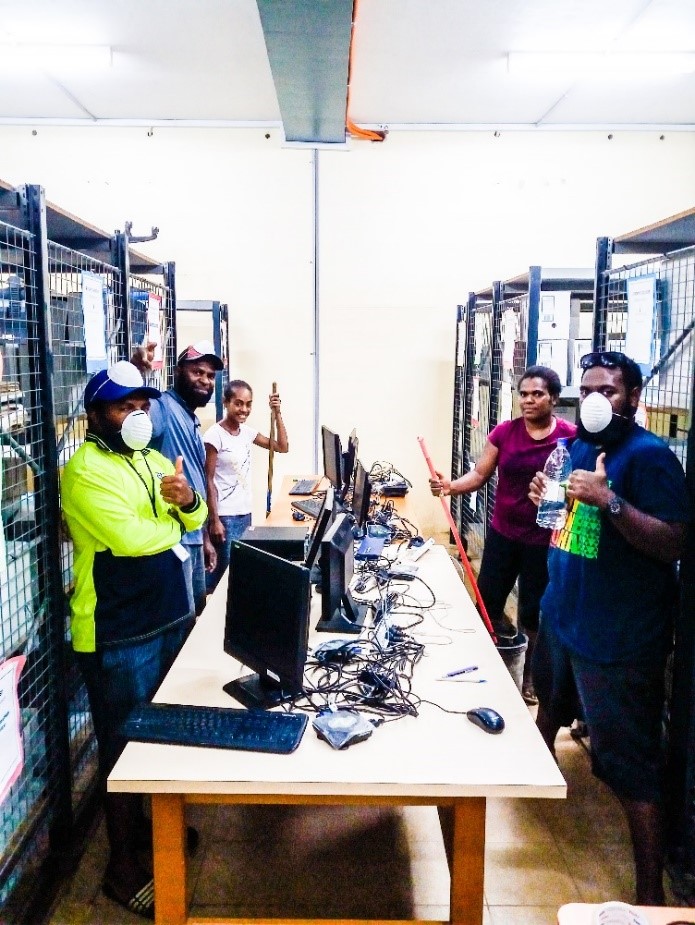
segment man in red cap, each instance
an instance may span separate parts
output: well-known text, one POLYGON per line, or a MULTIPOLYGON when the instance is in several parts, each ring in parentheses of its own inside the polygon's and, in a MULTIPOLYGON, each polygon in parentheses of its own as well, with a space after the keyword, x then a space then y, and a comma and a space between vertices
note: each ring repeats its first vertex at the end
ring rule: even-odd
MULTIPOLYGON (((214 347, 209 341, 200 341, 186 347, 178 356, 173 385, 150 403, 150 417, 152 421, 152 438, 150 445, 172 461, 182 455, 184 462, 184 474, 193 488, 206 499, 205 450, 200 431, 200 421, 195 410, 207 405, 213 395, 216 373, 225 368, 222 360, 215 352, 214 347)), ((206 595, 205 572, 215 569, 217 554, 205 528, 186 533, 182 541, 189 554, 189 576, 196 613, 200 614, 205 605, 206 595)), ((146 347, 139 348, 130 360, 143 374, 151 370, 155 344, 148 343, 146 347)))

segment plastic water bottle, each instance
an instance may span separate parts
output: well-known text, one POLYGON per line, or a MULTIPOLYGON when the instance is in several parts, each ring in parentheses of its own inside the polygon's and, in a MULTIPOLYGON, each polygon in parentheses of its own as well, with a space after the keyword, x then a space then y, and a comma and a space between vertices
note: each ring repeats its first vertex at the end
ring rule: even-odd
POLYGON ((539 526, 550 529, 559 529, 564 526, 567 515, 565 499, 565 486, 571 472, 571 462, 566 438, 559 438, 555 449, 549 455, 544 466, 544 473, 547 479, 544 495, 539 504, 536 521, 539 526))

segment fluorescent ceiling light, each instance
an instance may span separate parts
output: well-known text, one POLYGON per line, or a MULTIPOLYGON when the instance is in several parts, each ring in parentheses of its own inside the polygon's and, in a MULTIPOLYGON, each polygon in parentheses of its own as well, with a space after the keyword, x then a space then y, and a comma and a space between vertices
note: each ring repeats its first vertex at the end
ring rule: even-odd
POLYGON ((110 46, 104 45, 27 44, 16 43, 0 43, 0 68, 5 69, 57 70, 64 71, 104 69, 112 65, 112 50, 110 46))
POLYGON ((675 75, 695 72, 695 53, 659 53, 643 52, 627 53, 619 52, 589 53, 565 52, 510 52, 507 56, 508 73, 525 74, 554 74, 565 76, 587 77, 625 74, 650 76, 659 75, 675 75))

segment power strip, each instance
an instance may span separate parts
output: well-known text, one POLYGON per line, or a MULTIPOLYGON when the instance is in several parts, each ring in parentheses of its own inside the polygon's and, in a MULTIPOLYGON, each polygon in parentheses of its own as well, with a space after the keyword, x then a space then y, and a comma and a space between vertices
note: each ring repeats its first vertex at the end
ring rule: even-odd
POLYGON ((430 538, 425 543, 418 547, 412 547, 409 554, 410 561, 415 562, 421 558, 425 553, 435 545, 434 539, 430 538))

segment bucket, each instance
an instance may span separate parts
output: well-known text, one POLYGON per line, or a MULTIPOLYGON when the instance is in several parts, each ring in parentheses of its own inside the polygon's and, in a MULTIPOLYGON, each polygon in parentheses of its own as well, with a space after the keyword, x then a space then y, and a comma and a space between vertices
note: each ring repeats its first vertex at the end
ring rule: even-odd
POLYGON ((497 650, 506 666, 518 689, 521 693, 522 688, 523 676, 526 653, 528 645, 528 637, 523 633, 518 633, 513 637, 508 637, 498 636, 496 646, 497 650))

